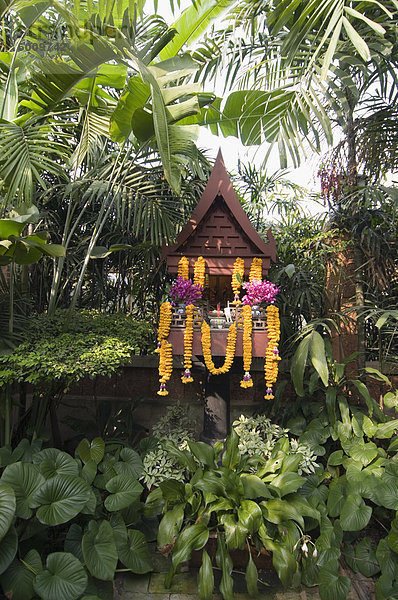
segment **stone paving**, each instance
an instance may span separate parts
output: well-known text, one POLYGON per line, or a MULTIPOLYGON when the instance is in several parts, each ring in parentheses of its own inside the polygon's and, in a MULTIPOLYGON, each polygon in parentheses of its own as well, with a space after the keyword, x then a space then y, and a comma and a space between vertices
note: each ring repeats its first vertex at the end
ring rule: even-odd
MULTIPOLYGON (((164 578, 169 566, 169 561, 156 552, 154 556, 154 571, 149 574, 140 576, 129 573, 119 575, 116 582, 115 600, 198 600, 197 582, 199 570, 187 568, 174 577, 170 590, 164 587, 164 578)), ((267 585, 259 583, 259 597, 263 600, 320 600, 317 587, 297 590, 284 590, 275 574, 266 573, 264 577, 267 581, 267 585)), ((249 600, 250 598, 246 591, 244 573, 233 573, 235 600, 249 600)), ((362 595, 358 593, 353 585, 347 600, 362 600, 362 595)), ((215 574, 216 584, 212 600, 223 600, 218 592, 217 577, 217 570, 215 574)), ((364 596, 369 600, 374 596, 372 594, 364 596)))

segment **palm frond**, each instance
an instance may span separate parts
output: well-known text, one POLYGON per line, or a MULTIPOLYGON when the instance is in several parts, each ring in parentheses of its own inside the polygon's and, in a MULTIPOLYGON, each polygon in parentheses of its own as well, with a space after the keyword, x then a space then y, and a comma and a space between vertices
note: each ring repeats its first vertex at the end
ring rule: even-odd
POLYGON ((69 147, 59 140, 59 136, 51 123, 42 124, 36 119, 31 119, 20 125, 16 123, 4 121, 0 122, 0 189, 3 193, 5 198, 3 211, 11 201, 16 203, 24 201, 31 204, 36 184, 42 189, 46 189, 47 184, 43 176, 43 171, 65 179, 64 167, 69 155, 69 147))

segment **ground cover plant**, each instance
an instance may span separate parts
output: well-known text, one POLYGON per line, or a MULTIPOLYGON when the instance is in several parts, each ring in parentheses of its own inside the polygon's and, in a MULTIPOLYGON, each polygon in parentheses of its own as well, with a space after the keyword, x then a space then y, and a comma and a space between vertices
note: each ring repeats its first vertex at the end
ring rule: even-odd
POLYGON ((55 448, 43 448, 39 439, 31 443, 25 439, 13 451, 9 446, 0 448, 1 471, 0 486, 1 521, 0 526, 0 583, 3 594, 15 600, 29 600, 34 597, 43 600, 67 600, 88 599, 112 600, 114 595, 113 581, 118 568, 141 574, 152 570, 151 559, 147 542, 157 536, 152 521, 144 516, 144 506, 140 499, 143 489, 138 479, 142 474, 142 463, 138 454, 131 448, 116 444, 108 445, 99 437, 91 441, 85 439, 81 441, 74 456, 55 448))

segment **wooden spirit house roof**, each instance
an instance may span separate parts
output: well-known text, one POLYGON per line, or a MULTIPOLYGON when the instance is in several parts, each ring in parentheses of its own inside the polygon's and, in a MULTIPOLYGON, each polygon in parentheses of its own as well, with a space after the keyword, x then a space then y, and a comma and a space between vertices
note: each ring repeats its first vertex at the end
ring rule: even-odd
POLYGON ((206 259, 207 272, 212 275, 231 275, 236 257, 245 258, 245 268, 248 273, 252 257, 258 257, 263 259, 263 279, 267 275, 271 260, 275 261, 276 253, 275 241, 270 230, 267 231, 268 244, 262 240, 250 222, 239 201, 226 170, 220 150, 208 182, 200 200, 190 220, 180 233, 175 244, 170 246, 165 246, 163 250, 163 259, 167 259, 168 272, 177 273, 179 261, 183 255, 189 258, 191 268, 198 256, 202 256, 206 259))

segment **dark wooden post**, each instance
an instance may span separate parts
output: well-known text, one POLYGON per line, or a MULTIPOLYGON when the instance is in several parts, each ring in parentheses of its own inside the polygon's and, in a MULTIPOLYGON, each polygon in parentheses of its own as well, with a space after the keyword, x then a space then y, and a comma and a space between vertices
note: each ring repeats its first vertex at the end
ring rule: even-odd
POLYGON ((230 410, 230 378, 229 373, 218 375, 212 375, 206 368, 205 396, 204 403, 204 414, 203 431, 200 437, 201 441, 211 444, 221 440, 225 440, 229 432, 230 410))

